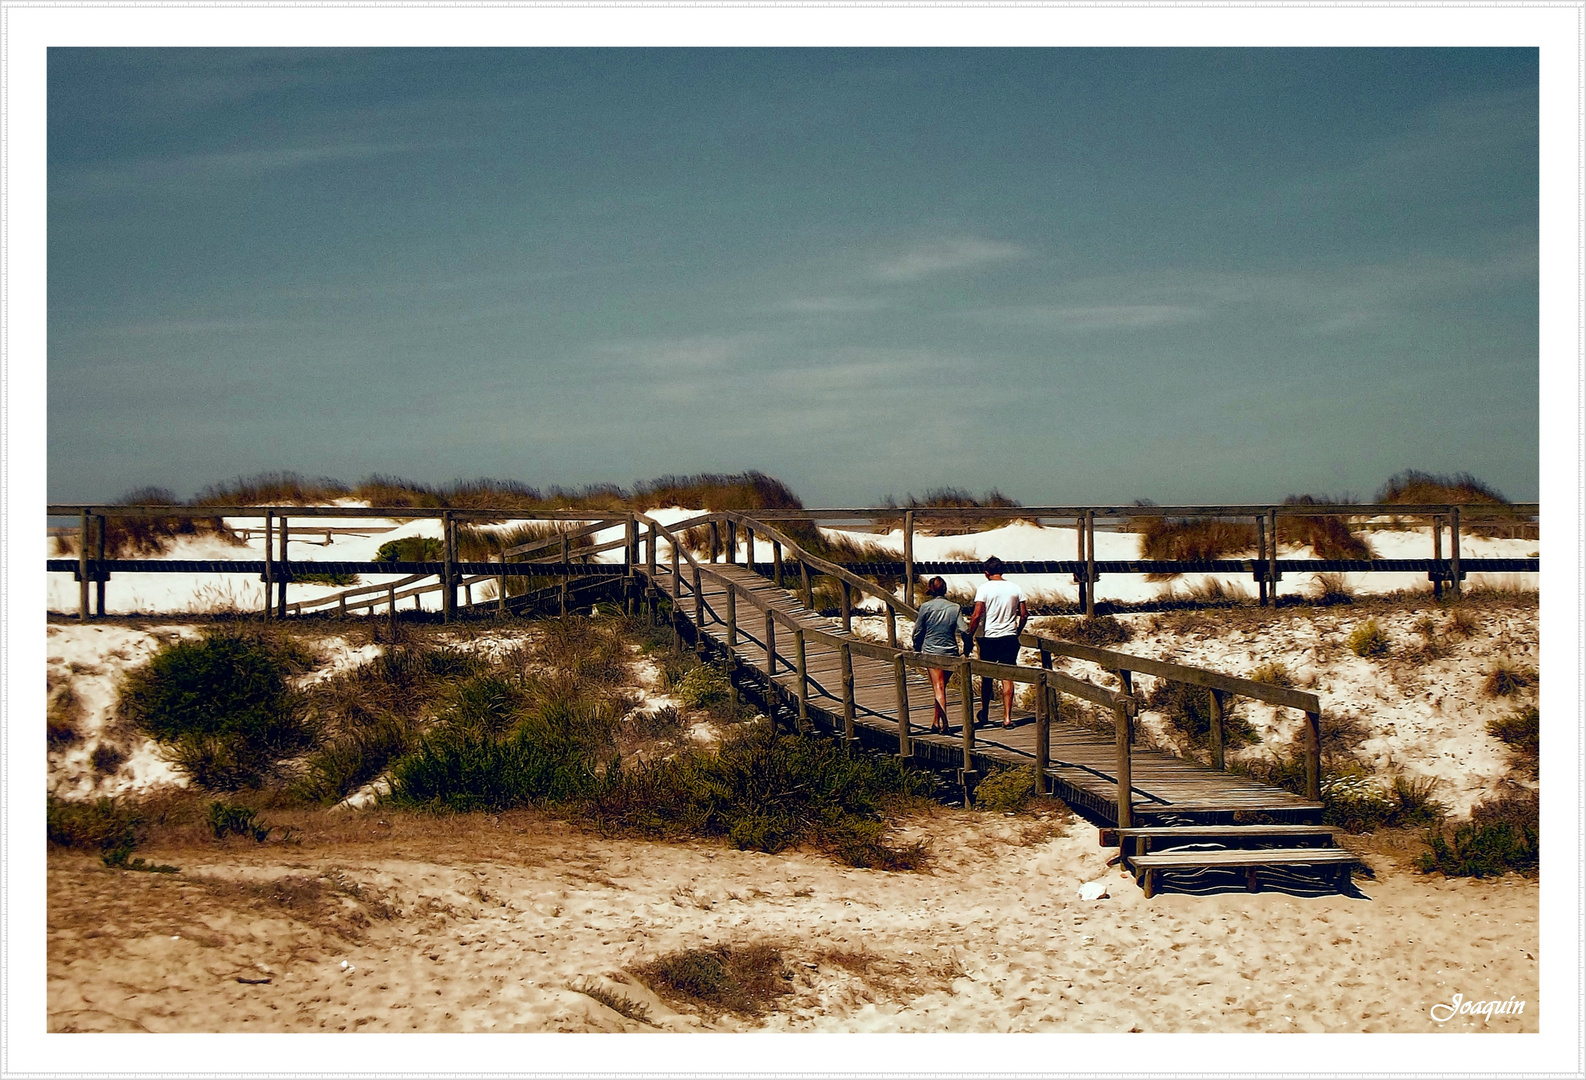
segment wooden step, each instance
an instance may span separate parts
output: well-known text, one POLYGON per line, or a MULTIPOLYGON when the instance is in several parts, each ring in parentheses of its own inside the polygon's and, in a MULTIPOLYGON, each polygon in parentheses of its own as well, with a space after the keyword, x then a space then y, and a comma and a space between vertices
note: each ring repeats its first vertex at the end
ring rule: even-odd
POLYGON ((1232 849, 1175 851, 1129 857, 1128 862, 1147 899, 1154 895, 1157 873, 1164 869, 1195 869, 1225 867, 1244 867, 1247 871, 1247 887, 1251 892, 1259 891, 1259 882, 1256 871, 1260 866, 1317 866, 1330 865, 1336 867, 1336 884, 1341 889, 1347 886, 1351 867, 1358 861, 1358 856, 1346 849, 1330 847, 1281 849, 1232 849))
POLYGON ((1120 847, 1125 839, 1137 840, 1136 850, 1143 855, 1155 839, 1185 839, 1189 838, 1282 840, 1288 838, 1299 840, 1317 839, 1336 844, 1336 828, 1325 826, 1301 825, 1209 825, 1150 826, 1122 829, 1107 827, 1099 830, 1099 845, 1105 847, 1120 847))

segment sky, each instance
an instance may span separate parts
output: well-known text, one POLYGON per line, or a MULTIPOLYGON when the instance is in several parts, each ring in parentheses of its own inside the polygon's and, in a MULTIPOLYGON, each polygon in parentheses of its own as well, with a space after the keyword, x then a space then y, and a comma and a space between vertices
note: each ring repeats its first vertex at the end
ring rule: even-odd
POLYGON ((190 496, 209 484, 278 469, 355 481, 374 472, 432 483, 491 476, 542 486, 633 482, 672 473, 758 469, 787 481, 809 506, 863 505, 943 486, 1001 491, 1027 504, 1263 502, 1302 492, 1369 498, 1396 471, 1470 472, 1516 500, 1536 500, 1539 480, 1538 55, 1534 49, 50 49, 48 60, 48 499, 105 501, 150 484, 190 496))

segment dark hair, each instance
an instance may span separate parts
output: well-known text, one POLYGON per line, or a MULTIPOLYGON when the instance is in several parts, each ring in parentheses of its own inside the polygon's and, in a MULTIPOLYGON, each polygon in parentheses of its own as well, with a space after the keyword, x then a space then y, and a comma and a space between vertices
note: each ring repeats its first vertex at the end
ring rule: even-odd
POLYGON ((929 579, 926 585, 926 593, 928 597, 936 597, 945 595, 947 587, 944 578, 936 576, 929 579))
POLYGON ((993 555, 984 560, 983 567, 985 573, 989 575, 1002 573, 1004 568, 1003 562, 997 557, 993 555))

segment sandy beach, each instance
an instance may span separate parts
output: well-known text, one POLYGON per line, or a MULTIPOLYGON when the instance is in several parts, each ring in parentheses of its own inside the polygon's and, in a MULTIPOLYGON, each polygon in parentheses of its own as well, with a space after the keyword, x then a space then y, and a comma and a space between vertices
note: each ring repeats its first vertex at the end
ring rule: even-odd
POLYGON ((1453 881, 1417 874, 1391 853, 1367 855, 1378 877, 1358 881, 1361 896, 1297 897, 1278 892, 1143 896, 1132 880, 1108 868, 1094 828, 1074 818, 1004 816, 944 809, 906 823, 905 836, 929 839, 935 858, 926 874, 855 870, 810 853, 767 855, 711 844, 658 844, 602 838, 530 812, 445 819, 357 814, 266 815, 302 826, 301 842, 151 847, 145 855, 182 868, 178 875, 119 873, 72 853, 50 857, 48 1017, 50 1031, 283 1031, 1294 1032, 1537 1032, 1538 883, 1534 880, 1453 881), (666 953, 722 944, 775 946, 787 968, 786 992, 763 1017, 716 1015, 670 1004, 647 988, 633 970, 666 953), (1429 1010, 1460 992, 1466 1000, 1519 998, 1529 1003, 1521 1015, 1433 1020, 1429 1010), (647 1021, 631 1020, 572 987, 594 983, 646 1007, 647 1021), (1082 902, 1077 887, 1094 879, 1109 886, 1105 898, 1082 902))

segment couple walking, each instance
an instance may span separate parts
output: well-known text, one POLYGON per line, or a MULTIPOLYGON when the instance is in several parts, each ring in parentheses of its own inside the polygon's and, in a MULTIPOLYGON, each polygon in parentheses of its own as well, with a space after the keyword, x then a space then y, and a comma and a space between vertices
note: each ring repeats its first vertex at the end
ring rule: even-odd
MULTIPOLYGON (((965 655, 970 654, 969 642, 978 638, 981 659, 988 662, 1017 664, 1019 637, 1028 619, 1027 607, 1019 586, 1003 579, 1003 562, 993 555, 982 564, 986 579, 977 590, 972 611, 963 627, 966 642, 965 655)), ((926 655, 959 656, 958 635, 963 617, 959 605, 945 598, 946 582, 938 575, 927 582, 927 602, 920 607, 913 631, 913 649, 926 655)), ((935 703, 931 732, 946 733, 949 729, 946 707, 947 669, 929 668, 935 703)), ((982 724, 987 720, 993 680, 982 678, 978 719, 982 724)), ((1011 727, 1013 681, 1007 680, 1001 682, 1004 708, 1004 727, 1011 727)), ((973 692, 967 685, 964 694, 973 692)))

